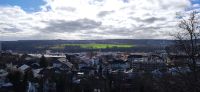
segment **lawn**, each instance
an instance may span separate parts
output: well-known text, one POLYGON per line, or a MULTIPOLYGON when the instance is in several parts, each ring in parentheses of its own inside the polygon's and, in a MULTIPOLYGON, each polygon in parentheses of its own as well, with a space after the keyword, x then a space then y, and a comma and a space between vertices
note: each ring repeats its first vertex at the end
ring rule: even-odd
POLYGON ((99 49, 114 48, 129 48, 133 47, 133 45, 123 44, 97 44, 93 43, 95 44, 66 44, 56 45, 49 48, 54 49, 63 49, 68 46, 77 46, 81 48, 94 49, 99 49))

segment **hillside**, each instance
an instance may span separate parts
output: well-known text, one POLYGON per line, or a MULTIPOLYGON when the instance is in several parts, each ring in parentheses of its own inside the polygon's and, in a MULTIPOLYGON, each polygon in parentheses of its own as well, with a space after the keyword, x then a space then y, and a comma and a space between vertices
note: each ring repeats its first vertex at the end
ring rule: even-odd
POLYGON ((2 44, 2 49, 5 50, 11 50, 19 52, 40 52, 49 49, 56 51, 67 52, 73 52, 97 50, 102 49, 100 50, 107 51, 134 51, 139 49, 141 51, 146 51, 146 49, 150 50, 152 49, 159 48, 163 48, 173 43, 173 41, 171 40, 163 40, 157 39, 159 40, 151 39, 111 39, 107 40, 28 40, 10 41, 3 41, 2 44))

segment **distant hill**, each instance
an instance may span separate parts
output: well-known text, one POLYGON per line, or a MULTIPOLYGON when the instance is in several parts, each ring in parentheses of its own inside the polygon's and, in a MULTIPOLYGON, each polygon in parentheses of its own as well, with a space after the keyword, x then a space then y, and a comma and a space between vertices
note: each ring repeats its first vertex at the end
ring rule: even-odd
POLYGON ((10 41, 3 41, 2 44, 2 49, 5 50, 11 50, 19 52, 34 52, 32 53, 38 52, 42 52, 46 50, 51 49, 54 51, 65 52, 80 52, 85 51, 98 50, 100 49, 103 51, 137 51, 139 48, 139 51, 147 51, 158 48, 159 49, 163 48, 166 46, 173 44, 173 40, 152 39, 108 39, 106 40, 28 40, 10 41), (109 47, 110 46, 114 46, 111 48, 89 48, 80 48, 85 44, 96 44, 103 46, 105 45, 109 47), (52 47, 56 47, 57 46, 64 46, 63 49, 58 49, 52 47), (126 46, 128 46, 126 45, 130 45, 129 48, 121 48, 126 46), (76 44, 81 44, 80 46, 76 44), (72 45, 75 44, 77 45, 72 45))

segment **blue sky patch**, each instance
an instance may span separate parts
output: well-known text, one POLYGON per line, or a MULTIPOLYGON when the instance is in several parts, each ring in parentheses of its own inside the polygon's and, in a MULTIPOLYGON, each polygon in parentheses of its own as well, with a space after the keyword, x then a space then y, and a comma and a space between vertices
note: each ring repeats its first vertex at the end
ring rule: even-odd
POLYGON ((192 0, 192 3, 195 4, 200 4, 200 0, 192 0))
POLYGON ((46 3, 42 0, 0 0, 0 6, 19 6, 24 10, 28 12, 32 12, 40 10, 40 6, 45 4, 46 3))

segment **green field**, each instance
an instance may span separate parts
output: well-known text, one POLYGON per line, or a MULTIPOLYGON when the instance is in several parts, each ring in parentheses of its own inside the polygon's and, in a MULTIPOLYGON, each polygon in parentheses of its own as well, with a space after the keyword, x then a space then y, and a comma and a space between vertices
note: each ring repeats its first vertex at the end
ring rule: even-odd
POLYGON ((56 45, 49 48, 54 49, 63 49, 68 46, 77 46, 81 48, 92 49, 99 49, 114 48, 129 48, 133 47, 133 45, 121 44, 97 44, 93 43, 95 44, 66 44, 56 45))

